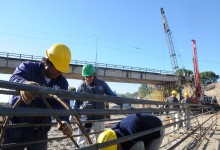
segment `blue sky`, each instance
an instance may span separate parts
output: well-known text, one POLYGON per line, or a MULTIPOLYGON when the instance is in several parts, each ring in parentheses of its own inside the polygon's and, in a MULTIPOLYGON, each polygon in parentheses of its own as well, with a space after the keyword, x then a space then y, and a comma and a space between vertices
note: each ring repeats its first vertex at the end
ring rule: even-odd
MULTIPOLYGON (((167 20, 172 33, 176 53, 182 57, 178 59, 179 68, 185 67, 185 68, 193 71, 193 63, 192 65, 193 52, 191 39, 197 40, 198 62, 200 72, 207 71, 213 71, 220 76, 219 58, 220 20, 219 13, 220 15, 220 1, 216 0, 207 1, 195 0, 183 0, 179 1, 163 0, 113 0, 109 1, 97 0, 83 0, 85 1, 69 0, 62 1, 56 0, 49 0, 45 1, 41 0, 36 1, 22 0, 16 1, 8 0, 0 2, 0 36, 1 52, 9 52, 40 56, 44 56, 46 49, 55 43, 64 43, 70 47, 72 54, 72 60, 77 60, 95 62, 97 53, 97 59, 98 63, 112 64, 163 70, 172 71, 170 59, 161 19, 160 8, 164 8, 167 20)), ((137 91, 139 84, 112 83, 108 82, 111 88, 119 93, 132 92, 137 91)), ((80 81, 71 80, 69 85, 77 87, 80 81)), ((5 75, 1 75, 1 79, 8 79, 5 75)))

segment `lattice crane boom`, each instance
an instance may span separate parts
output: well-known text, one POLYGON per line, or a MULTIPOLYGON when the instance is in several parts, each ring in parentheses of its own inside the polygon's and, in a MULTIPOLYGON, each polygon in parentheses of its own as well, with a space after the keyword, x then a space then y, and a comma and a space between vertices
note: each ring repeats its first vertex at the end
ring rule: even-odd
POLYGON ((172 33, 170 29, 169 28, 168 23, 166 18, 165 13, 162 7, 161 9, 162 21, 165 33, 166 39, 168 46, 171 63, 173 70, 176 71, 179 69, 178 64, 176 57, 175 49, 174 46, 172 38, 172 33))
POLYGON ((170 58, 171 63, 173 71, 175 72, 175 79, 177 83, 177 88, 180 88, 181 86, 181 79, 178 73, 179 68, 178 66, 178 62, 176 56, 174 45, 172 38, 172 33, 170 29, 169 28, 168 23, 166 18, 165 13, 163 9, 164 8, 161 8, 161 12, 162 20, 163 25, 165 34, 168 47, 170 58))

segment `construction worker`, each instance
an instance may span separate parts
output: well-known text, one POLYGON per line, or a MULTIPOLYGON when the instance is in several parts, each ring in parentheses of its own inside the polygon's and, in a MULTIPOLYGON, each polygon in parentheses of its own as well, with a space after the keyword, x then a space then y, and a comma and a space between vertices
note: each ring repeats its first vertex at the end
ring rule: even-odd
MULTIPOLYGON (((100 143, 108 141, 113 140, 137 133, 159 127, 163 126, 161 121, 158 117, 151 115, 143 113, 140 114, 132 114, 123 119, 118 123, 112 127, 112 128, 105 131, 100 134, 97 140, 97 143, 100 143)), ((152 133, 130 140, 114 145, 112 145, 108 147, 103 148, 100 150, 155 150, 159 149, 164 137, 164 129, 162 129, 152 133)))
MULTIPOLYGON (((189 107, 185 105, 186 106, 181 106, 182 110, 181 108, 182 112, 183 118, 185 121, 183 121, 183 128, 187 130, 190 130, 190 112, 189 107)), ((191 100, 190 100, 188 92, 185 92, 184 95, 184 99, 181 100, 181 103, 188 104, 192 103, 191 102, 191 100)))
MULTIPOLYGON (((15 70, 13 74, 10 78, 10 82, 17 82, 30 85, 36 85, 50 87, 58 89, 68 89, 68 83, 66 79, 61 73, 68 73, 70 70, 69 64, 71 59, 71 51, 66 45, 62 44, 55 44, 46 50, 46 57, 43 57, 41 62, 29 62, 31 61, 21 63, 15 70)), ((18 143, 28 142, 48 139, 48 132, 52 126, 34 126, 34 125, 30 127, 14 128, 7 128, 4 135, 3 144, 18 143)), ((30 91, 20 91, 20 96, 13 96, 10 101, 10 105, 11 107, 15 104, 17 100, 21 99, 22 101, 18 107, 27 108, 47 108, 43 101, 41 99, 39 95, 30 91)), ((51 123, 51 117, 47 116, 39 117, 22 117, 12 116, 10 119, 10 124, 44 124, 51 123)), ((47 150, 47 142, 43 142, 41 143, 33 144, 29 144, 16 147, 8 148, 2 148, 5 150, 21 150, 25 149, 30 150, 47 150)), ((68 136, 72 134, 72 129, 69 123, 69 116, 59 116, 62 123, 56 126, 63 132, 63 134, 68 136)), ((51 107, 55 109, 65 109, 62 105, 53 99, 46 99, 51 106, 51 107)))
MULTIPOLYGON (((168 116, 170 119, 170 123, 173 123, 179 121, 179 110, 173 110, 175 111, 170 111, 168 112, 168 116)), ((179 103, 178 99, 176 98, 177 94, 177 92, 178 91, 174 90, 171 92, 171 96, 168 98, 167 98, 166 102, 171 103, 179 103)), ((178 132, 179 128, 179 123, 176 124, 172 126, 171 127, 171 132, 178 132)), ((171 105, 165 105, 166 108, 179 108, 179 105, 173 105, 169 104, 171 105)))
MULTIPOLYGON (((80 86, 78 87, 77 92, 87 93, 90 94, 107 95, 116 96, 116 95, 110 88, 106 82, 101 80, 97 78, 96 74, 96 70, 94 66, 91 64, 87 64, 83 66, 82 71, 82 75, 84 79, 80 86)), ((104 102, 95 102, 87 101, 79 102, 78 100, 78 106, 82 109, 105 109, 106 107, 104 102)), ((94 131, 95 132, 99 132, 104 130, 104 122, 96 122, 94 123, 85 123, 85 128, 87 128, 87 132, 90 132, 92 128, 94 131)), ((90 116, 81 116, 81 119, 84 120, 93 120, 104 119, 104 115, 92 115, 90 116)), ((77 142, 80 147, 86 146, 86 141, 84 137, 83 136, 79 136, 81 137, 78 137, 77 142)), ((78 128, 78 133, 81 134, 80 128, 79 130, 78 128)), ((98 134, 95 134, 96 138, 97 138, 98 134)))

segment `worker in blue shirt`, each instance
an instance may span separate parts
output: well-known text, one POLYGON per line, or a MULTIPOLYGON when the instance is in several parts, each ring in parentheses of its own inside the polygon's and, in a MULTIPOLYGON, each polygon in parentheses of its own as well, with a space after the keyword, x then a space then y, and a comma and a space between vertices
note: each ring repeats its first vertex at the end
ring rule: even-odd
MULTIPOLYGON (((190 118, 191 116, 190 111, 190 107, 186 105, 185 105, 181 106, 181 108, 182 112, 181 110, 183 118, 183 120, 186 120, 184 121, 183 122, 183 128, 187 130, 190 130, 190 125, 191 127, 190 123, 191 125, 190 118)), ((181 101, 181 103, 186 104, 190 104, 191 102, 191 97, 190 99, 189 94, 190 93, 186 92, 184 93, 184 97, 181 101)))
MULTIPOLYGON (((50 48, 46 50, 46 57, 43 57, 41 62, 24 62, 19 65, 14 72, 10 79, 11 82, 16 82, 31 85, 36 85, 49 87, 57 89, 68 89, 68 83, 66 79, 61 73, 68 73, 70 70, 69 64, 71 59, 71 51, 66 45, 62 44, 53 44, 50 48)), ((3 144, 26 142, 41 140, 45 140, 49 137, 47 134, 51 127, 49 126, 30 126, 32 127, 12 128, 6 128, 5 135, 3 140, 3 144)), ((20 91, 20 96, 13 96, 9 103, 11 107, 15 104, 17 100, 21 98, 23 100, 18 107, 29 108, 47 108, 45 104, 37 94, 30 91, 20 91)), ((33 124, 40 124, 51 123, 51 117, 24 117, 12 116, 9 122, 12 124, 26 123, 33 124)), ((4 148, 4 150, 24 150, 25 148, 28 150, 47 150, 47 142, 43 142, 45 143, 40 143, 27 145, 16 147, 8 148, 4 148)), ((69 123, 69 116, 59 116, 61 120, 62 124, 58 124, 58 128, 62 131, 64 135, 68 135, 68 136, 72 134, 72 129, 69 123)), ((47 99, 48 103, 55 109, 65 109, 62 105, 53 99, 47 99)))
MULTIPOLYGON (((179 113, 180 106, 178 105, 173 105, 169 104, 171 105, 165 105, 165 108, 176 108, 177 110, 170 111, 167 113, 170 120, 170 123, 178 122, 180 120, 179 115, 180 117, 180 111, 179 113)), ((167 98, 166 102, 169 103, 180 103, 178 99, 177 98, 177 94, 178 94, 176 90, 172 90, 171 95, 171 96, 167 98)), ((179 123, 176 124, 172 126, 171 127, 171 132, 174 133, 178 133, 179 131, 179 123)))
MULTIPOLYGON (((152 129, 157 127, 161 127, 162 126, 162 122, 161 121, 158 117, 151 115, 143 113, 139 113, 141 114, 132 114, 123 119, 115 125, 112 128, 105 131, 100 134, 97 140, 98 143, 100 143, 112 140, 134 134, 144 131, 152 129)), ((164 137, 164 129, 162 129, 152 133, 130 140, 114 145, 109 146, 102 149, 100 150, 155 150, 159 149, 164 137)))
MULTIPOLYGON (((84 79, 82 83, 80 85, 77 90, 77 92, 92 94, 103 95, 107 95, 116 96, 116 95, 110 88, 106 82, 97 78, 96 74, 96 70, 94 66, 91 64, 87 64, 83 66, 82 71, 82 75, 84 79)), ((81 108, 79 109, 105 109, 106 107, 106 103, 104 102, 81 101, 80 102, 79 100, 77 105, 81 108)), ((87 128, 87 132, 90 132, 92 128, 94 131, 95 132, 99 132, 104 130, 104 122, 96 122, 94 123, 85 123, 85 128, 87 128)), ((90 115, 86 116, 81 116, 81 119, 84 120, 94 120, 103 119, 105 118, 104 115, 90 115)), ((86 145, 86 141, 84 137, 83 136, 79 136, 81 137, 78 137, 77 142, 80 147, 82 147, 86 145)), ((81 134, 81 130, 79 128, 78 130, 78 134, 81 134)), ((98 136, 98 134, 96 134, 96 139, 98 136)))

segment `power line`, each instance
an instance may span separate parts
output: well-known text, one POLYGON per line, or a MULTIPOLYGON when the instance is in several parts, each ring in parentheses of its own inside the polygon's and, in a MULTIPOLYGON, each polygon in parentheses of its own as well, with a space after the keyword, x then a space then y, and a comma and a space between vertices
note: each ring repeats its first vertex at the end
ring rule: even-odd
MULTIPOLYGON (((129 48, 130 49, 123 48, 119 48, 103 45, 101 44, 97 45, 101 48, 103 48, 118 51, 129 53, 134 53, 136 54, 150 56, 155 57, 159 57, 168 59, 170 58, 163 56, 165 55, 161 55, 150 53, 145 53, 151 51, 152 53, 152 50, 138 46, 136 46, 115 41, 109 39, 102 36, 99 36, 99 40, 103 40, 114 44, 118 46, 121 46, 129 48)), ((55 33, 37 30, 31 29, 20 28, 18 27, 1 24, 0 25, 1 26, 11 29, 16 29, 16 30, 32 32, 31 34, 34 32, 45 34, 56 35, 60 37, 60 36, 79 37, 90 38, 94 38, 94 35, 83 35, 75 34, 77 35, 72 34, 62 33, 55 33)), ((48 41, 57 41, 56 39, 46 38, 39 37, 35 36, 21 34, 9 33, 0 31, 0 34, 11 36, 14 36, 22 38, 27 38, 48 41)), ((78 42, 71 40, 72 41, 68 41, 68 42, 80 45, 87 46, 95 47, 96 45, 96 43, 91 43, 93 44, 82 42, 78 42)), ((200 62, 204 62, 214 64, 220 64, 220 62, 213 61, 207 60, 200 60, 200 62)), ((190 61, 192 61, 191 59, 190 61)))

